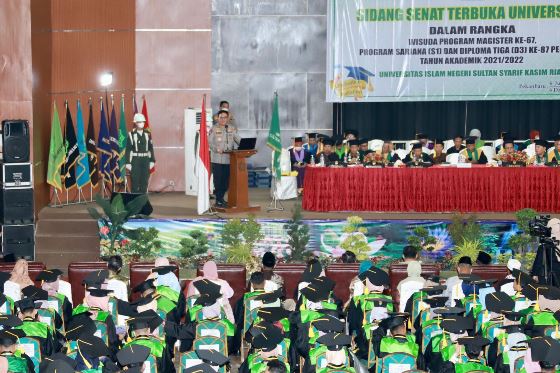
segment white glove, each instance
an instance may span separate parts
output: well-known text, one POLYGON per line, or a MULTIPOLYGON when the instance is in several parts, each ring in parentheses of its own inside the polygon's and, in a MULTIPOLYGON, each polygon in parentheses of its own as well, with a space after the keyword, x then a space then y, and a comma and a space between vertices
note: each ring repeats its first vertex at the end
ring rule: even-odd
POLYGON ((128 171, 131 171, 131 167, 132 169, 131 164, 126 164, 126 166, 125 166, 128 171))
POLYGON ((150 162, 150 169, 154 168, 155 164, 154 162, 150 162))

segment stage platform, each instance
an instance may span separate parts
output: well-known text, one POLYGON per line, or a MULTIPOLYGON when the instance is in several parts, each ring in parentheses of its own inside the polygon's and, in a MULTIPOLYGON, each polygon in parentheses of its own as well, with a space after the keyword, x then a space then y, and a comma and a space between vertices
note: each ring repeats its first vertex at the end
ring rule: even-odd
MULTIPOLYGON (((94 206, 94 202, 89 204, 71 205, 58 208, 46 207, 40 211, 36 234, 36 259, 45 263, 50 267, 56 267, 66 270, 68 264, 73 261, 96 261, 99 256, 99 240, 97 223, 88 214, 87 207, 94 206)), ((154 210, 152 217, 160 219, 225 219, 235 217, 246 218, 249 214, 219 214, 211 216, 199 216, 196 212, 196 197, 187 196, 182 193, 168 193, 150 194, 149 198, 154 210)), ((407 213, 345 212, 315 212, 303 211, 303 218, 311 220, 343 220, 352 215, 360 216, 365 220, 407 220, 420 221, 424 220, 437 221, 451 219, 452 213, 419 213, 411 212, 407 213)), ((270 191, 266 189, 252 188, 250 192, 250 201, 254 204, 261 206, 261 211, 254 214, 258 219, 275 220, 291 219, 292 211, 296 205, 301 203, 301 198, 281 202, 285 211, 276 211, 266 212, 270 202, 270 191)), ((479 220, 498 221, 510 221, 516 219, 513 213, 481 213, 475 215, 479 220)))

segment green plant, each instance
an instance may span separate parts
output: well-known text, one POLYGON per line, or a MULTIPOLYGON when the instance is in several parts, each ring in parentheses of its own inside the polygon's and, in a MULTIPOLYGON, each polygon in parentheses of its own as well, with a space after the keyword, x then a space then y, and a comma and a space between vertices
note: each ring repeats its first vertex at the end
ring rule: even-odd
POLYGON ((134 230, 134 239, 130 241, 127 245, 123 247, 123 254, 127 256, 134 256, 143 260, 154 257, 153 253, 159 252, 162 248, 162 242, 158 239, 159 231, 153 227, 147 228, 149 229, 141 228, 134 230))
POLYGON ((436 238, 430 235, 428 229, 421 227, 417 227, 413 230, 412 235, 407 237, 408 244, 414 247, 418 252, 422 252, 423 250, 432 251, 434 246, 437 242, 436 238))
POLYGON ((483 248, 482 242, 479 240, 470 241, 466 240, 460 245, 455 245, 454 249, 455 255, 451 259, 451 261, 454 266, 458 264, 460 258, 464 256, 469 256, 474 264, 480 250, 484 249, 483 248))
POLYGON ((283 227, 287 230, 288 242, 291 248, 291 253, 287 261, 290 262, 302 262, 305 258, 305 250, 310 238, 309 231, 309 227, 302 222, 301 205, 298 203, 293 211, 292 219, 283 227))
POLYGON ((514 254, 514 258, 518 259, 522 264, 523 268, 530 269, 536 256, 535 250, 537 243, 537 239, 529 234, 529 222, 535 218, 538 215, 536 211, 532 209, 523 209, 516 212, 517 227, 520 231, 518 233, 510 237, 508 241, 508 245, 512 250, 514 254))
POLYGON ((258 264, 258 259, 253 255, 252 251, 256 242, 264 237, 260 229, 260 225, 253 216, 248 219, 243 221, 239 219, 230 219, 224 226, 222 233, 222 240, 225 247, 225 259, 227 263, 244 263, 249 270, 253 270, 258 264))
POLYGON ((148 200, 147 195, 141 195, 125 204, 121 194, 117 194, 112 201, 106 200, 98 193, 95 197, 96 202, 102 209, 104 215, 101 215, 97 209, 92 207, 88 207, 88 211, 91 217, 97 221, 102 220, 109 229, 108 236, 110 241, 109 250, 110 255, 115 253, 115 243, 119 236, 124 234, 124 235, 133 239, 134 231, 125 229, 124 225, 133 215, 138 215, 148 200))
POLYGON ((203 231, 197 230, 193 230, 188 233, 188 237, 186 237, 180 240, 181 249, 180 254, 182 258, 188 261, 197 261, 200 255, 207 254, 208 250, 208 240, 206 236, 203 231))
POLYGON ((470 215, 466 220, 459 214, 455 214, 452 219, 452 221, 448 228, 449 233, 453 241, 457 245, 461 245, 465 241, 474 241, 478 240, 482 241, 483 238, 481 225, 476 221, 476 217, 474 215, 470 215))
POLYGON ((346 236, 339 246, 344 250, 355 254, 358 261, 368 260, 370 248, 368 244, 366 233, 367 233, 367 228, 363 227, 363 218, 356 216, 351 216, 347 218, 346 224, 343 228, 343 232, 347 235, 346 236))

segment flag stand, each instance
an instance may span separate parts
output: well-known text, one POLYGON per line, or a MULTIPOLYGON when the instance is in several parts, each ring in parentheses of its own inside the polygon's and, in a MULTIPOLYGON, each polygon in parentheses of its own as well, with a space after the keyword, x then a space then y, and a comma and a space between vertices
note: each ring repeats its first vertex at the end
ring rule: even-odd
POLYGON ((79 187, 78 190, 78 204, 87 203, 87 201, 81 187, 79 187), (83 197, 83 202, 81 198, 81 197, 83 197))
POLYGON ((276 211, 284 211, 284 207, 280 200, 277 197, 277 181, 276 176, 272 176, 272 200, 270 203, 268 209, 267 207, 267 212, 276 211))
POLYGON ((62 203, 60 198, 58 194, 58 189, 56 188, 54 188, 54 203, 53 203, 48 206, 53 207, 60 208, 62 207, 62 203), (58 205, 57 203, 58 200, 58 205))

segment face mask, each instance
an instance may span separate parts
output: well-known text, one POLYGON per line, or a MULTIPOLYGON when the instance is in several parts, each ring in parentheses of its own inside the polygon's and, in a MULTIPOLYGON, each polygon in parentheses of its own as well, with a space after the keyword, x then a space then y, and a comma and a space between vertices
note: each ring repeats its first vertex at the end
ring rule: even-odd
POLYGON ((145 123, 143 122, 140 122, 136 123, 136 128, 139 129, 143 129, 145 125, 145 123))

